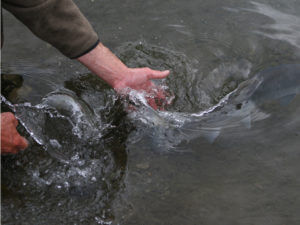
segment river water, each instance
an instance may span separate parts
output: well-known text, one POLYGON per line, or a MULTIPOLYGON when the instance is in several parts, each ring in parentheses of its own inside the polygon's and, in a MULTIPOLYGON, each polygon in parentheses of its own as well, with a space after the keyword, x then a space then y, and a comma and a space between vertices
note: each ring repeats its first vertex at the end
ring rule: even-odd
POLYGON ((222 224, 235 225, 266 224, 275 225, 300 223, 300 181, 299 177, 300 139, 300 0, 220 1, 191 0, 139 1, 77 0, 77 4, 99 34, 101 41, 131 67, 150 67, 156 69, 171 69, 169 78, 156 82, 169 93, 170 104, 162 111, 156 111, 147 105, 145 94, 132 91, 127 98, 121 98, 102 81, 91 74, 77 62, 67 59, 52 47, 36 38, 21 24, 7 12, 3 11, 5 42, 2 52, 1 99, 2 109, 13 111, 21 123, 18 129, 30 141, 30 147, 17 155, 1 157, 1 216, 3 224, 74 224, 175 225, 222 224))

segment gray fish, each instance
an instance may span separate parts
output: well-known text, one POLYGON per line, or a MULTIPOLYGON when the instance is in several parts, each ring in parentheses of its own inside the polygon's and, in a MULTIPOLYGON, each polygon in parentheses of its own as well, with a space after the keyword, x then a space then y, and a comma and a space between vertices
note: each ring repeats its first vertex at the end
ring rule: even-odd
POLYGON ((172 112, 158 112, 148 107, 143 108, 143 114, 146 109, 147 120, 152 122, 147 124, 153 128, 148 129, 147 135, 150 135, 155 147, 159 146, 163 150, 169 150, 174 148, 183 141, 188 141, 201 136, 205 138, 208 142, 213 143, 223 131, 229 128, 242 127, 250 129, 253 122, 263 120, 269 117, 270 114, 261 110, 262 105, 269 102, 278 102, 280 106, 287 106, 300 92, 300 65, 283 65, 264 70, 260 72, 252 78, 243 82, 232 92, 226 96, 216 105, 205 111, 192 114, 172 112))
POLYGON ((261 104, 265 102, 278 101, 282 105, 288 105, 300 92, 300 65, 294 64, 296 65, 283 65, 268 69, 261 72, 256 75, 264 80, 255 91, 251 97, 251 100, 257 104, 261 104))
POLYGON ((251 79, 240 84, 240 85, 229 97, 225 104, 220 109, 212 111, 197 121, 193 121, 189 126, 194 127, 198 126, 200 131, 207 130, 206 134, 208 141, 213 142, 221 132, 220 131, 227 128, 234 127, 243 126, 249 129, 251 128, 253 122, 263 120, 271 116, 267 113, 262 111, 260 108, 263 104, 270 102, 277 102, 282 106, 288 105, 300 92, 300 65, 283 65, 264 70, 260 72, 251 79), (212 131, 208 132, 210 128, 212 131))

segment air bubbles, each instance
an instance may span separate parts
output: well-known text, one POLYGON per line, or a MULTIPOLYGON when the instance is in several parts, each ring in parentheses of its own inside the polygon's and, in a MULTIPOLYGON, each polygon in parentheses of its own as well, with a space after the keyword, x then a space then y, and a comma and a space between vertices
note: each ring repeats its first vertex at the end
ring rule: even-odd
POLYGON ((75 161, 79 160, 79 154, 77 152, 75 155, 70 158, 72 159, 70 160, 75 161))
POLYGON ((62 147, 58 141, 54 139, 50 139, 49 141, 51 146, 55 148, 59 148, 58 149, 62 147))
POLYGON ((70 186, 69 182, 65 181, 63 184, 65 188, 69 188, 70 186))

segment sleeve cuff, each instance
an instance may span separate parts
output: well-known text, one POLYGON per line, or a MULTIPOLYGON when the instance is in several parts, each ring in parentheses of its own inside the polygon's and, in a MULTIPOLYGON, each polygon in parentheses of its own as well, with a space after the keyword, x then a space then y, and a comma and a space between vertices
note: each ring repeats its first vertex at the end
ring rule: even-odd
POLYGON ((99 38, 96 42, 97 43, 95 43, 90 47, 86 50, 78 55, 74 57, 71 57, 71 59, 76 59, 88 53, 94 49, 100 42, 99 38))

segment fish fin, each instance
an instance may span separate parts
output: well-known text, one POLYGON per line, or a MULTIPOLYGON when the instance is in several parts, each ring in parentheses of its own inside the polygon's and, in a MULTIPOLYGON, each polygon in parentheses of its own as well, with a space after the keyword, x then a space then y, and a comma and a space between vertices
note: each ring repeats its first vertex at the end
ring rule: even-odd
POLYGON ((249 115, 247 116, 241 120, 241 122, 246 128, 250 129, 251 127, 251 115, 249 115))
POLYGON ((296 94, 292 94, 284 96, 279 99, 279 102, 281 106, 286 106, 295 98, 296 94))
POLYGON ((203 132, 203 136, 209 143, 213 144, 211 143, 215 143, 214 142, 220 134, 221 130, 221 128, 217 128, 215 129, 210 130, 206 130, 203 132))

